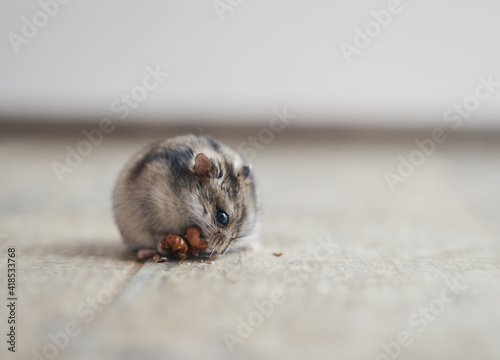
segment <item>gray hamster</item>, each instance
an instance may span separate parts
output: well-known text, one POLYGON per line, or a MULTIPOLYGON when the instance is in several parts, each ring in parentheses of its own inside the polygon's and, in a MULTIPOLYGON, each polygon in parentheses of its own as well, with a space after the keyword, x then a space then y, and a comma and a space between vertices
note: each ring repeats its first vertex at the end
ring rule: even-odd
POLYGON ((128 162, 120 174, 113 192, 113 207, 114 217, 124 242, 133 250, 156 249, 158 242, 168 234, 183 234, 190 225, 199 227, 211 253, 222 255, 230 249, 249 247, 257 239, 259 223, 259 202, 255 181, 251 167, 237 152, 227 145, 209 136, 184 135, 147 145, 128 162))

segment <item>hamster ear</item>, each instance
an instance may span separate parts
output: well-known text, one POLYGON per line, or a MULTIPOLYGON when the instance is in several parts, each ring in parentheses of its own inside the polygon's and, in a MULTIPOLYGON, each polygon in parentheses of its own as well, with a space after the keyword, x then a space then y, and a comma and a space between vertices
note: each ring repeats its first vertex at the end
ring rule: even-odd
POLYGON ((252 165, 249 164, 245 165, 240 169, 239 174, 241 176, 244 178, 248 178, 251 173, 251 166, 252 165))
POLYGON ((196 155, 195 160, 195 165, 194 169, 197 174, 201 176, 208 176, 211 172, 213 165, 212 167, 212 162, 210 158, 205 154, 204 153, 200 153, 196 155))

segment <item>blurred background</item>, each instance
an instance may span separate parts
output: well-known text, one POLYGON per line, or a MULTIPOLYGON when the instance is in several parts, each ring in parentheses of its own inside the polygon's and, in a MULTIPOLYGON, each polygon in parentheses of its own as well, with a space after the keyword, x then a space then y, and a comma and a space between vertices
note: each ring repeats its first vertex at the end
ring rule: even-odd
MULTIPOLYGON (((310 126, 364 126, 418 128, 441 124, 444 110, 473 93, 479 76, 493 75, 500 79, 500 48, 498 44, 500 3, 491 0, 467 1, 396 1, 366 1, 350 2, 319 0, 305 1, 164 1, 86 1, 48 2, 44 8, 38 1, 20 0, 1 4, 0 32, 4 35, 0 47, 0 118, 69 122, 119 116, 120 112, 110 110, 113 101, 142 83, 147 66, 159 67, 169 75, 161 85, 147 96, 123 121, 130 122, 170 124, 174 123, 263 124, 268 122, 270 109, 275 106, 289 105, 299 115, 295 124, 310 126), (373 12, 378 13, 378 26, 369 23, 377 19, 373 12), (364 48, 355 45, 356 34, 364 48), (369 38, 364 39, 355 28, 360 29, 369 38), (393 8, 389 18, 384 13, 393 8)), ((463 129, 497 129, 500 102, 497 96, 481 104, 470 121, 464 122, 463 129)))
MULTIPOLYGON (((221 359, 428 359, 500 359, 500 293, 500 2, 491 0, 365 0, 361 1, 309 0, 180 0, 174 1, 20 0, 0 2, 0 298, 7 299, 7 252, 14 247, 17 252, 17 353, 0 348, 1 359, 221 359), (111 193, 119 172, 128 159, 148 142, 188 132, 213 135, 239 150, 252 163, 262 198, 263 219, 260 251, 231 253, 209 265, 193 261, 160 263, 140 262, 123 246, 111 212, 111 193), (286 297, 241 341, 228 345, 226 334, 240 336, 241 320, 246 321, 278 290, 286 297), (400 333, 407 332, 412 344, 400 344, 400 333)), ((0 307, 0 333, 7 334, 7 308, 0 307)))

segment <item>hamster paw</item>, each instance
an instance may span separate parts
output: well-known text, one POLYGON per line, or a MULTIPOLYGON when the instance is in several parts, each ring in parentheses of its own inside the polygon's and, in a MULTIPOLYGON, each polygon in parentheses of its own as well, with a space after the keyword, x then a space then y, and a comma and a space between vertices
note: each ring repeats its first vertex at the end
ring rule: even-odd
POLYGON ((157 251, 153 249, 147 248, 143 248, 138 250, 137 255, 139 261, 145 260, 154 257, 157 253, 157 251))

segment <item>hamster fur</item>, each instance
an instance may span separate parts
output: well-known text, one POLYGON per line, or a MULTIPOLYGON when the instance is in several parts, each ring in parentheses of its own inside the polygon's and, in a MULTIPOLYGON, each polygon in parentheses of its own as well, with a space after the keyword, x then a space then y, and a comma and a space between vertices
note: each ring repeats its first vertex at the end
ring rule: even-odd
POLYGON ((128 162, 120 174, 113 192, 113 207, 114 217, 124 242, 133 250, 156 249, 158 242, 168 234, 183 234, 188 227, 197 225, 202 231, 203 238, 208 242, 208 251, 221 255, 230 249, 234 249, 251 246, 257 238, 259 225, 259 200, 251 167, 237 152, 227 145, 209 136, 184 135, 147 145, 128 162))

